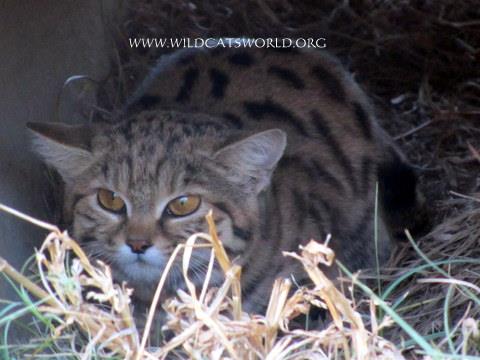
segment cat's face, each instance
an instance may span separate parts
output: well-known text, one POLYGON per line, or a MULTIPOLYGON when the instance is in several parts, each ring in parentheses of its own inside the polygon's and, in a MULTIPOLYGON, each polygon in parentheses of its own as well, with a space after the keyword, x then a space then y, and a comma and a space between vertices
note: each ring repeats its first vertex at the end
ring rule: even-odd
MULTIPOLYGON (((72 220, 73 234, 92 257, 97 257, 111 266, 115 278, 119 281, 127 281, 135 290, 135 295, 145 301, 149 301, 164 268, 173 250, 193 234, 207 231, 205 216, 212 209, 220 238, 232 256, 241 255, 257 238, 260 225, 259 194, 268 186, 272 172, 283 153, 286 141, 284 132, 275 129, 252 135, 233 133, 214 119, 196 115, 186 115, 170 112, 143 112, 133 119, 116 126, 90 127, 69 127, 56 124, 31 124, 30 128, 35 132, 36 149, 48 163, 57 169, 66 183, 65 213, 72 220)), ((189 274, 195 282, 203 282, 202 276, 207 268, 210 252, 205 250, 194 251, 189 274)), ((166 288, 171 292, 183 285, 179 258, 171 272, 166 288)), ((212 281, 218 283, 222 277, 215 271, 212 281)))

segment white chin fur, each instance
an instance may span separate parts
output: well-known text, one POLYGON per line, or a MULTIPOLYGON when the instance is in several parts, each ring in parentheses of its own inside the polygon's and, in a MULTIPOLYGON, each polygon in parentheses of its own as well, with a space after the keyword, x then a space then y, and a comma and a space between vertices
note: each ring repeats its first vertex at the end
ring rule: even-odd
POLYGON ((117 251, 115 259, 116 266, 123 274, 124 279, 121 279, 133 283, 139 282, 142 283, 149 282, 157 283, 165 266, 168 259, 160 251, 154 247, 150 247, 144 254, 134 254, 129 247, 124 244, 117 251))

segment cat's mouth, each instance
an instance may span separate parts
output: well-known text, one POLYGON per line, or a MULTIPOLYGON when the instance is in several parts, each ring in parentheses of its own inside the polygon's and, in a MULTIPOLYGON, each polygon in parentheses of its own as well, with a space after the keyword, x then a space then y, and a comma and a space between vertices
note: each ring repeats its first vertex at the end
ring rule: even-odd
POLYGON ((116 251, 112 261, 113 273, 115 275, 122 280, 127 280, 130 284, 139 283, 148 283, 157 282, 161 275, 166 263, 166 256, 159 250, 153 247, 141 254, 133 253, 128 246, 122 244, 116 251))

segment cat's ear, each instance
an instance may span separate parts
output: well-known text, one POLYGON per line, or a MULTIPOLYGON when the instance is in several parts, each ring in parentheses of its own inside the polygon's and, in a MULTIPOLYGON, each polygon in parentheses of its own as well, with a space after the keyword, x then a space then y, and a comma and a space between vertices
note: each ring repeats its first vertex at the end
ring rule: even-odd
POLYGON ((31 122, 26 125, 33 135, 33 145, 34 149, 44 160, 49 165, 56 169, 66 181, 76 176, 90 165, 93 160, 93 156, 91 152, 91 141, 94 134, 93 127, 89 125, 69 125, 57 123, 49 123, 31 122))
POLYGON ((258 133, 220 149, 215 155, 215 160, 220 162, 230 168, 234 169, 236 173, 248 176, 251 180, 255 180, 255 190, 257 193, 263 190, 269 184, 271 175, 277 164, 284 152, 287 142, 285 132, 279 129, 273 129, 258 133))

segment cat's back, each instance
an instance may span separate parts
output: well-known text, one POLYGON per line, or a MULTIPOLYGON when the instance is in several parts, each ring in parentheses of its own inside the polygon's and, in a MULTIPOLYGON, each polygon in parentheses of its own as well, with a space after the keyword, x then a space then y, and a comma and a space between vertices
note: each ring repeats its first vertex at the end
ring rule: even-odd
POLYGON ((163 57, 138 91, 133 100, 143 109, 150 108, 174 109, 184 111, 205 113, 220 117, 233 128, 254 131, 276 127, 282 128, 291 136, 300 136, 306 139, 315 139, 326 135, 341 138, 341 142, 349 143, 353 148, 367 146, 382 138, 383 134, 374 120, 369 103, 363 92, 343 68, 338 60, 323 50, 236 48, 218 48, 184 49, 163 57))
POLYGON ((284 162, 301 160, 309 168, 313 167, 324 175, 315 178, 325 184, 327 193, 331 185, 338 188, 348 186, 347 197, 351 199, 358 198, 359 192, 374 189, 375 173, 380 164, 389 161, 397 155, 391 146, 391 140, 377 123, 367 97, 338 60, 323 50, 292 49, 226 48, 207 48, 183 49, 161 58, 132 99, 138 109, 158 108, 213 115, 234 129, 255 132, 278 127, 287 132, 288 144, 284 162))

